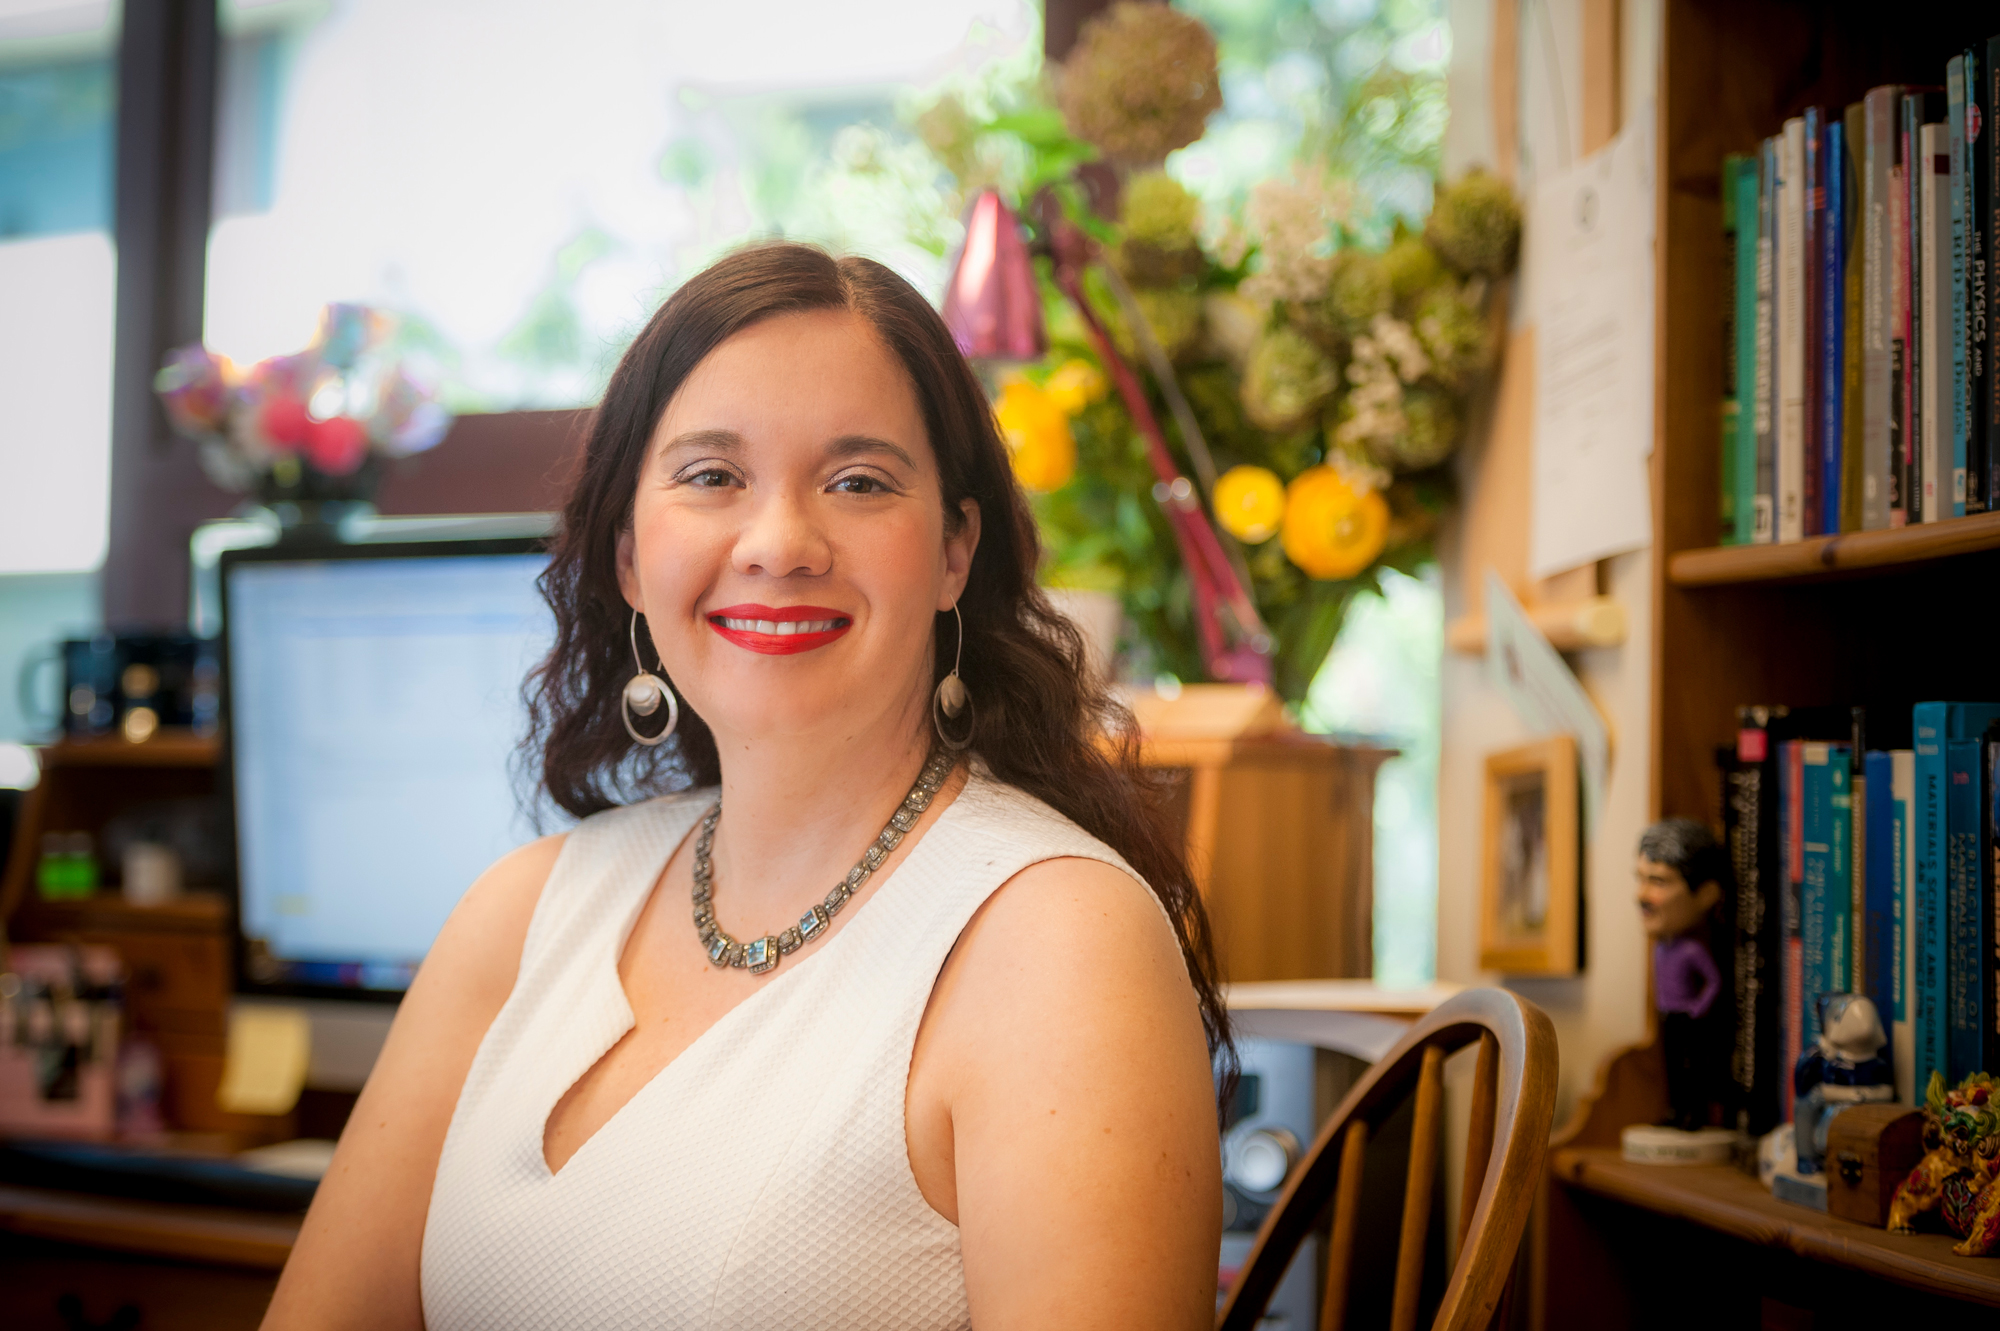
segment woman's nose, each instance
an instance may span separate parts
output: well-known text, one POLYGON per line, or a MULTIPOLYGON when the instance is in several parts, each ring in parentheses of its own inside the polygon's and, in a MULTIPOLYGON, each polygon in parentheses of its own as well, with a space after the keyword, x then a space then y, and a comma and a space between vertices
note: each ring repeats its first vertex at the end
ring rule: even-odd
POLYGON ((748 520, 735 545, 732 561, 736 572, 774 577, 813 576, 826 573, 830 569, 831 547, 819 525, 810 495, 774 491, 752 506, 748 520))

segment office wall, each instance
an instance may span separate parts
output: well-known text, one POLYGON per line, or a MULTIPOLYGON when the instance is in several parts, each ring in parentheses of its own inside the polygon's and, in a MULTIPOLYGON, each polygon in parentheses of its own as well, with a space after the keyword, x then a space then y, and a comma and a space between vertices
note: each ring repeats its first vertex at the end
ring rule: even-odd
MULTIPOLYGON (((1443 731, 1439 798, 1440 832, 1437 974, 1442 981, 1504 984, 1547 1010, 1559 1032, 1563 1065, 1557 1123, 1562 1124, 1608 1054, 1646 1035, 1647 959, 1632 893, 1632 853, 1650 810, 1651 555, 1643 551, 1608 560, 1604 589, 1623 603, 1631 629, 1622 647, 1576 653, 1569 660, 1610 726, 1614 748, 1607 798, 1584 855, 1585 964, 1579 976, 1560 980, 1509 979, 1481 971, 1478 964, 1478 917, 1484 757, 1532 737, 1484 676, 1483 660, 1447 653, 1441 672, 1443 731)), ((1496 161, 1493 42, 1516 42, 1520 188, 1531 188, 1533 165, 1562 159, 1558 134, 1568 131, 1570 155, 1581 151, 1584 0, 1452 0, 1451 128, 1446 138, 1446 176, 1496 161)), ((1621 123, 1648 102, 1657 87, 1658 0, 1623 0, 1619 7, 1618 96, 1621 123)), ((1481 592, 1464 556, 1462 509, 1441 544, 1447 622, 1479 607, 1481 592)), ((1475 435, 1460 462, 1468 485, 1478 476, 1488 440, 1475 435)), ((1524 315, 1517 297, 1512 317, 1519 327, 1524 315)))

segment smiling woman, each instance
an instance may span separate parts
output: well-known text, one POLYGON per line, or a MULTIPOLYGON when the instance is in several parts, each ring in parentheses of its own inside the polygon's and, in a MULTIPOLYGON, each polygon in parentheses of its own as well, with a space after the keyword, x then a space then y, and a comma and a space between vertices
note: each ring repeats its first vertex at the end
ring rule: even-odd
POLYGON ((1195 1327, 1212 1322, 1221 1202, 1211 1057, 1228 1051, 1205 923, 1160 794, 1138 771, 1130 720, 1085 667, 1080 637, 1035 588, 1036 534, 978 382, 919 293, 880 264, 779 244, 739 252, 687 283, 661 309, 621 362, 594 421, 544 586, 559 635, 528 686, 545 788, 581 825, 502 860, 468 892, 408 995, 271 1308, 269 1326, 1195 1327))

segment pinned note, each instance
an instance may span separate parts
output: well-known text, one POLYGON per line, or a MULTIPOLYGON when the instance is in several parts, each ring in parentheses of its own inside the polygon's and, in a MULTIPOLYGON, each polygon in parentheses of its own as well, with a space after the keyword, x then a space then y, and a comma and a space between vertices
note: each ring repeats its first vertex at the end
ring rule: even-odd
POLYGON ((230 1011, 224 1071, 217 1093, 217 1105, 224 1112, 269 1115, 285 1114, 293 1110, 304 1084, 310 1056, 310 1028, 307 1014, 299 1008, 237 1004, 230 1011))

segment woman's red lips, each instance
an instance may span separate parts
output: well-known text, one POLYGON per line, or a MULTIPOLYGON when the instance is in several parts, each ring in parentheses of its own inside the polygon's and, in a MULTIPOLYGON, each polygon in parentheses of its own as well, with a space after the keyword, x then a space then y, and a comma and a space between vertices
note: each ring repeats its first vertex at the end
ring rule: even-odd
POLYGON ((812 606, 771 607, 758 604, 742 604, 707 613, 709 625, 728 642, 759 654, 786 655, 812 650, 835 640, 852 626, 852 617, 831 608, 812 606))

